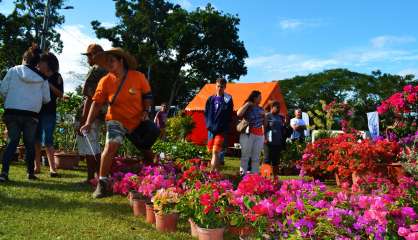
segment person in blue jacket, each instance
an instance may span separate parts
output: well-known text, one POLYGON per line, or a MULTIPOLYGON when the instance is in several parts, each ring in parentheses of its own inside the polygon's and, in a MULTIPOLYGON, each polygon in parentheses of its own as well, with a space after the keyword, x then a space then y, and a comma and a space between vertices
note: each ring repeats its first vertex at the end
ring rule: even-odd
POLYGON ((226 79, 220 78, 216 80, 216 94, 209 97, 206 102, 204 115, 205 119, 206 126, 208 130, 208 145, 207 143, 208 151, 212 154, 211 165, 212 169, 218 169, 220 164, 220 160, 226 135, 229 131, 230 125, 232 119, 233 111, 233 103, 232 96, 224 92, 227 84, 226 79))

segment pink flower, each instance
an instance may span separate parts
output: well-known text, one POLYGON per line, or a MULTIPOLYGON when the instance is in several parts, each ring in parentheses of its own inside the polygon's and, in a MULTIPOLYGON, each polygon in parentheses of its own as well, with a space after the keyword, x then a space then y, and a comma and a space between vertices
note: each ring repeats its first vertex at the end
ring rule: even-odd
POLYGON ((300 211, 304 211, 305 208, 304 203, 302 200, 298 199, 296 201, 296 206, 295 204, 296 208, 297 209, 300 211))
POLYGON ((402 227, 401 226, 398 230, 398 235, 404 237, 408 235, 410 231, 409 230, 409 229, 402 227))
POLYGON ((406 92, 410 93, 410 91, 411 93, 414 89, 412 85, 407 85, 403 87, 403 91, 406 92))
POLYGON ((406 240, 417 240, 418 238, 418 232, 413 232, 415 233, 411 233, 406 236, 405 237, 406 240))
POLYGON ((416 214, 413 208, 411 207, 402 207, 401 210, 402 215, 406 216, 404 217, 408 217, 412 220, 415 220, 416 216, 416 214))

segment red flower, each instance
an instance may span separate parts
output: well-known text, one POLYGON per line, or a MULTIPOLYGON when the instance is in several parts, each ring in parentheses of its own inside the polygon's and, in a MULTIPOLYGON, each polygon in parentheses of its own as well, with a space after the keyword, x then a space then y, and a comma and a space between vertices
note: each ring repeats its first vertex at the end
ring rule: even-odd
POLYGON ((200 197, 200 203, 205 206, 208 207, 206 206, 210 206, 212 201, 211 200, 211 196, 207 193, 203 194, 200 197))

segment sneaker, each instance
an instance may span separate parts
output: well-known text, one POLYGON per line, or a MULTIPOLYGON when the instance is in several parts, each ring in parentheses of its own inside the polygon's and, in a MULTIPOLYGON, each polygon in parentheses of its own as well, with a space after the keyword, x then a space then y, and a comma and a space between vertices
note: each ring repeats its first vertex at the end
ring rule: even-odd
POLYGON ((97 185, 96 190, 93 192, 92 197, 95 198, 102 198, 107 197, 112 195, 112 192, 110 188, 110 184, 109 180, 105 180, 103 178, 101 181, 100 179, 97 185))
POLYGON ((29 174, 28 176, 28 180, 38 180, 40 179, 33 174, 29 174))
POLYGON ((3 173, 1 174, 0 175, 0 182, 8 182, 9 180, 8 175, 7 175, 3 173))
POLYGON ((50 177, 53 178, 58 178, 59 176, 60 175, 56 172, 50 172, 50 177))

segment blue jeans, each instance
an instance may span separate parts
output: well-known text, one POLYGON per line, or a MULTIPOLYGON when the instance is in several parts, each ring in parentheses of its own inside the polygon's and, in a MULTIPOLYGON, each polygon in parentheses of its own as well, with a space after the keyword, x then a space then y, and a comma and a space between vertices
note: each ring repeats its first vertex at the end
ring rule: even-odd
POLYGON ((17 147, 20 139, 21 133, 23 133, 23 140, 25 148, 25 159, 27 166, 27 173, 31 175, 34 174, 34 168, 35 146, 35 138, 38 121, 38 119, 33 117, 29 116, 10 114, 6 114, 4 117, 4 121, 6 125, 8 132, 8 141, 3 157, 2 173, 8 176, 10 166, 10 162, 16 152, 17 147))
POLYGON ((54 113, 43 113, 45 114, 40 114, 39 119, 39 121, 36 134, 36 141, 47 147, 52 147, 54 142, 53 139, 54 132, 56 124, 56 114, 54 113))

